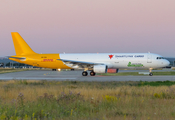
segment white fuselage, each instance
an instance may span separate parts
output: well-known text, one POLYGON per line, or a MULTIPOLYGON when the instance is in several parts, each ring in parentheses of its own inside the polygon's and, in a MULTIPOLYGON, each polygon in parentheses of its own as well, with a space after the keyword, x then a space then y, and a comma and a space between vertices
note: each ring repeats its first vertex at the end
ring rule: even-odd
MULTIPOLYGON (((165 67, 169 65, 169 61, 165 59, 163 59, 163 57, 157 54, 149 53, 94 53, 80 54, 76 53, 78 54, 60 54, 60 57, 61 59, 70 60, 84 62, 101 63, 105 65, 109 68, 141 68, 139 69, 148 68, 160 68, 165 67)), ((66 65, 72 68, 79 69, 81 69, 82 68, 78 66, 74 66, 67 64, 66 65)))

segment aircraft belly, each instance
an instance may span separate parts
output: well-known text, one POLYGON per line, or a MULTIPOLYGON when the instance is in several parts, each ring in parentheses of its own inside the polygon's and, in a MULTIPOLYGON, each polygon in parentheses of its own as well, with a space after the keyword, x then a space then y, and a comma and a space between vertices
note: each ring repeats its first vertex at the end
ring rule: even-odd
POLYGON ((48 63, 50 62, 46 63, 48 62, 42 63, 40 63, 39 66, 47 68, 60 69, 72 69, 66 65, 62 62, 60 61, 61 62, 56 62, 48 63))

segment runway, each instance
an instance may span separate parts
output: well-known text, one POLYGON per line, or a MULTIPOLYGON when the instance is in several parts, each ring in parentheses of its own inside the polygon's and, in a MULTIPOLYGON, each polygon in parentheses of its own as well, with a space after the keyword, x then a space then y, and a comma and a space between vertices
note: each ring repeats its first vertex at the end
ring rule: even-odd
MULTIPOLYGON (((85 77, 81 75, 82 71, 60 71, 62 72, 54 71, 36 70, 33 70, 29 71, 24 71, 20 72, 8 73, 0 74, 0 80, 46 80, 50 81, 54 80, 59 81, 164 81, 168 80, 171 81, 175 81, 175 76, 150 76, 146 75, 142 76, 100 76, 102 75, 90 76, 91 75, 85 76, 85 77)), ((128 70, 126 71, 119 71, 122 72, 135 72, 138 70, 128 70)), ((144 72, 144 70, 140 70, 138 71, 144 72)))

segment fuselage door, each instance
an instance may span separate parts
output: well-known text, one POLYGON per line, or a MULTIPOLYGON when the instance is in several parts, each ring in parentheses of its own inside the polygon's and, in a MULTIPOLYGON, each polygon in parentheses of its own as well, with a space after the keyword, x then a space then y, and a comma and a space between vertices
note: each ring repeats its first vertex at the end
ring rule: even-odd
POLYGON ((147 63, 152 63, 152 55, 151 54, 147 54, 147 63))

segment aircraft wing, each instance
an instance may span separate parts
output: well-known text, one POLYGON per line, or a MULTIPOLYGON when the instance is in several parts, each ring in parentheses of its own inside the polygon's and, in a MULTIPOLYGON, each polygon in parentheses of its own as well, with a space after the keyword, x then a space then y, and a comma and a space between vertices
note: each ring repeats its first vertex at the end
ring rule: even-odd
POLYGON ((95 63, 91 62, 79 61, 70 60, 60 59, 56 59, 59 60, 65 63, 66 64, 72 64, 82 66, 86 67, 85 66, 89 67, 95 65, 103 65, 103 63, 95 63))

